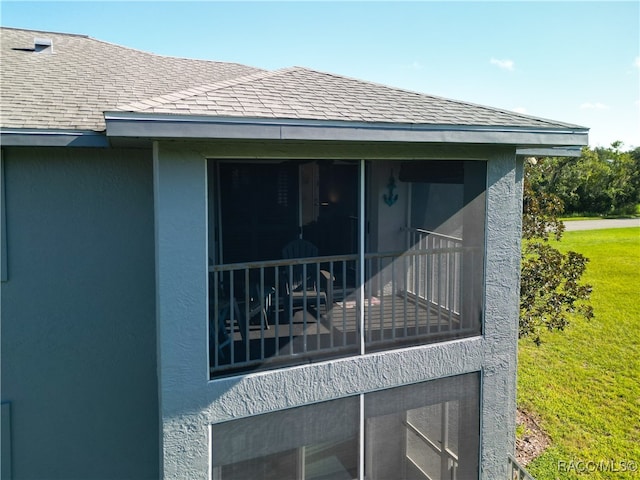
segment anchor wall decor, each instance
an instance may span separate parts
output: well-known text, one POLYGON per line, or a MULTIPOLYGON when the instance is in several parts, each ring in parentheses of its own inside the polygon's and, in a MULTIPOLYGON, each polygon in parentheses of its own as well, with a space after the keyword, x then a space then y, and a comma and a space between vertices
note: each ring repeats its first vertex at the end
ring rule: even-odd
POLYGON ((385 203, 389 206, 395 204, 398 199, 398 194, 394 194, 394 190, 397 188, 395 183, 395 179, 393 173, 393 168, 391 171, 388 184, 387 185, 388 190, 388 194, 383 194, 383 198, 385 203))

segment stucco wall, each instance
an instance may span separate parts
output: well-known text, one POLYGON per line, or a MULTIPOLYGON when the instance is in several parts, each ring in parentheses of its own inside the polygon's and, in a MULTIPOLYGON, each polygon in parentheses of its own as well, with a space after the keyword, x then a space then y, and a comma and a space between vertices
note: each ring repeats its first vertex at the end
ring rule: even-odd
POLYGON ((14 478, 81 479, 106 478, 158 478, 158 405, 156 369, 152 158, 150 150, 46 149, 15 149, 3 150, 6 186, 7 281, 2 283, 2 401, 11 401, 13 468, 14 478))
MULTIPOLYGON (((488 159, 487 184, 487 229, 484 336, 334 360, 289 368, 208 381, 206 342, 207 305, 206 292, 207 262, 206 157, 215 157, 219 150, 200 145, 167 143, 156 144, 154 155, 157 236, 158 316, 161 411, 163 424, 162 462, 165 478, 209 478, 210 455, 219 440, 211 437, 210 425, 225 421, 323 401, 466 373, 481 372, 481 479, 505 478, 507 471, 507 454, 513 451, 515 420, 515 389, 522 168, 517 162, 514 148, 470 149, 465 156, 452 149, 452 158, 488 159)), ((420 157, 446 153, 444 149, 425 148, 420 157)))
POLYGON ((482 445, 481 450, 481 479, 507 478, 506 454, 514 453, 515 433, 518 318, 519 314, 519 296, 523 168, 521 160, 517 160, 513 150, 505 148, 494 153, 488 162, 487 211, 486 227, 487 231, 485 269, 483 368, 481 420, 482 445))

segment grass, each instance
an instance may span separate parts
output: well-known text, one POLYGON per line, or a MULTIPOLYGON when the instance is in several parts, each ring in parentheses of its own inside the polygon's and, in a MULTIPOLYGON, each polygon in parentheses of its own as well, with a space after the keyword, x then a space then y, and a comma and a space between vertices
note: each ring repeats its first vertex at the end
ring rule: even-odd
POLYGON ((551 436, 552 445, 526 468, 539 480, 556 479, 623 479, 640 478, 640 228, 567 232, 557 246, 563 251, 572 250, 582 253, 590 259, 584 281, 593 285, 592 302, 596 318, 590 322, 576 318, 564 332, 548 333, 543 336, 543 346, 537 347, 528 339, 519 340, 518 403, 520 407, 539 416, 542 428, 551 436), (638 471, 632 471, 628 462, 635 462, 638 471))
POLYGON ((590 215, 579 215, 575 216, 563 217, 559 218, 564 222, 569 221, 590 220, 599 220, 603 218, 602 216, 590 215))

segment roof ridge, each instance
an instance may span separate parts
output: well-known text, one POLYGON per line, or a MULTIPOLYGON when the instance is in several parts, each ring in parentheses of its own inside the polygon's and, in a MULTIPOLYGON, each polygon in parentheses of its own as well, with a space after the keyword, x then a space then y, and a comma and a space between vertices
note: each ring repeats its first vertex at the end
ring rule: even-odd
POLYGON ((235 78, 220 81, 210 84, 204 84, 199 86, 195 86, 185 89, 160 95, 124 105, 119 105, 115 108, 120 111, 136 110, 138 108, 143 107, 156 106, 160 104, 177 101, 201 94, 218 90, 225 88, 259 80, 280 74, 293 69, 296 67, 286 67, 286 68, 275 70, 263 70, 235 78))
POLYGON ((198 58, 190 58, 173 55, 168 55, 157 53, 150 51, 131 47, 97 38, 84 34, 77 34, 62 32, 28 29, 29 28, 11 27, 0 26, 0 29, 15 30, 26 32, 30 32, 42 34, 49 34, 73 37, 88 39, 99 43, 126 50, 156 57, 181 60, 212 63, 224 65, 235 65, 245 67, 258 68, 236 62, 231 62, 198 58))
MULTIPOLYGON (((302 66, 294 66, 293 69, 305 70, 311 72, 317 73, 328 76, 337 78, 346 79, 360 83, 379 86, 388 89, 414 94, 420 96, 428 96, 438 98, 438 97, 427 94, 426 93, 394 86, 377 82, 366 80, 346 75, 323 71, 302 66)), ((443 97, 439 97, 447 100, 449 100, 443 97)))
POLYGON ((0 29, 17 30, 27 32, 41 33, 48 34, 62 35, 75 37, 86 38, 92 38, 85 34, 79 34, 53 31, 34 29, 18 27, 14 27, 0 26, 0 29))
POLYGON ((234 65, 252 68, 259 68, 236 62, 230 62, 198 58, 191 58, 172 55, 166 55, 131 47, 126 46, 116 43, 96 38, 87 35, 86 38, 104 44, 148 55, 155 57, 197 62, 204 62, 225 65, 234 65))

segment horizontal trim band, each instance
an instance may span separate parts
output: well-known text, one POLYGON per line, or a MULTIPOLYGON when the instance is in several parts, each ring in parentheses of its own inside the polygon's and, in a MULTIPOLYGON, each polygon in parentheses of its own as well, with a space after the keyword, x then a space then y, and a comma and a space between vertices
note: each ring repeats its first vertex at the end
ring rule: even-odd
POLYGON ((89 131, 46 130, 30 129, 2 129, 0 132, 0 143, 4 146, 39 146, 44 147, 48 146, 55 147, 106 147, 110 146, 109 140, 104 133, 89 131))
POLYGON ((109 138, 174 139, 211 139, 342 141, 384 142, 480 144, 505 144, 519 147, 518 153, 524 155, 546 155, 567 156, 580 147, 588 145, 588 129, 563 127, 555 128, 543 128, 504 126, 426 125, 281 119, 206 118, 194 116, 174 116, 150 114, 134 114, 126 112, 105 113, 107 127, 106 136, 103 132, 55 130, 21 129, 5 129, 0 132, 2 144, 6 146, 47 146, 106 147, 110 145, 109 138), (547 150, 554 147, 568 147, 566 152, 547 150))
POLYGON ((555 148, 526 148, 518 149, 516 153, 519 155, 531 157, 531 156, 540 157, 580 157, 582 150, 578 147, 557 147, 555 148))
POLYGON ((246 119, 224 118, 208 118, 189 116, 165 116, 124 113, 106 113, 107 137, 139 137, 159 139, 221 139, 343 141, 450 143, 467 144, 502 144, 526 147, 582 146, 588 144, 588 129, 520 127, 392 124, 353 122, 331 122, 296 120, 246 119))

